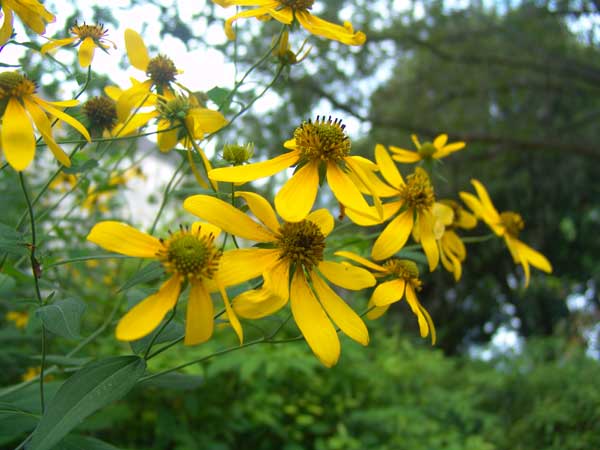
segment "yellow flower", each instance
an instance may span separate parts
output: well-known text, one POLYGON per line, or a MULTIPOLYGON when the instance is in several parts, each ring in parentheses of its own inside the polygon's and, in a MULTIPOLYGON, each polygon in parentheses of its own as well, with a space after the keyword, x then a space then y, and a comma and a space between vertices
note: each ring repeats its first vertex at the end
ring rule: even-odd
POLYGON ((28 312, 10 311, 5 316, 6 320, 14 322, 16 328, 24 329, 27 325, 29 320, 29 316, 28 312))
POLYGON ((61 192, 65 192, 73 188, 77 183, 77 177, 73 174, 68 174, 61 171, 52 181, 49 186, 50 189, 55 190, 61 192))
POLYGON ((224 266, 221 261, 223 255, 214 243, 221 230, 211 224, 194 223, 190 229, 182 227, 167 239, 157 239, 126 224, 112 221, 104 221, 95 225, 86 238, 107 250, 133 257, 150 258, 157 259, 162 263, 169 278, 156 293, 143 300, 127 312, 116 327, 116 335, 119 340, 130 341, 139 339, 151 333, 161 322, 169 310, 175 307, 184 282, 191 283, 186 319, 185 345, 193 345, 207 341, 212 336, 214 325, 213 317, 214 313, 210 292, 220 291, 223 299, 230 323, 242 343, 243 337, 241 326, 230 305, 224 287, 234 284, 226 276, 222 276, 224 266))
POLYGON ((90 66, 94 55, 95 48, 99 48, 106 52, 110 46, 105 42, 110 42, 116 50, 116 45, 111 41, 106 38, 108 32, 102 24, 92 25, 84 24, 82 25, 75 24, 69 31, 75 36, 69 38, 53 40, 42 46, 41 53, 44 54, 49 51, 65 46, 73 44, 76 46, 79 45, 78 60, 81 67, 86 68, 90 66))
POLYGON ((309 12, 315 0, 212 0, 217 4, 224 7, 235 5, 244 6, 256 6, 257 8, 241 12, 227 19, 225 26, 225 31, 229 39, 235 39, 235 34, 232 25, 237 19, 255 17, 263 21, 265 17, 272 18, 284 24, 289 25, 296 19, 306 30, 315 35, 340 42, 349 45, 362 45, 366 40, 365 34, 361 32, 354 32, 352 25, 348 21, 342 26, 328 22, 313 15, 309 12))
POLYGON ((41 367, 28 367, 26 371, 21 377, 22 381, 28 381, 33 379, 40 375, 41 371, 41 367))
POLYGON ((131 29, 126 29, 124 34, 127 53, 130 62, 132 66, 144 72, 149 78, 142 82, 135 80, 132 87, 122 92, 117 99, 117 113, 119 121, 124 123, 133 108, 140 106, 148 96, 154 87, 156 93, 163 95, 171 93, 171 84, 176 81, 176 77, 179 73, 173 61, 168 57, 161 54, 151 58, 141 36, 135 31, 131 29))
POLYGON ((455 142, 448 144, 448 136, 445 134, 438 135, 434 140, 432 144, 431 142, 420 143, 416 135, 412 134, 411 137, 417 150, 415 151, 408 150, 393 146, 389 146, 391 152, 393 153, 392 158, 397 161, 403 163, 413 163, 423 160, 440 159, 464 148, 466 143, 462 142, 455 142))
POLYGON ((401 249, 405 244, 412 232, 416 241, 420 242, 428 261, 430 270, 433 271, 439 263, 439 250, 435 239, 434 230, 435 222, 433 212, 435 201, 434 191, 427 172, 418 166, 413 173, 408 176, 405 182, 384 146, 378 144, 375 150, 376 160, 384 178, 395 191, 396 200, 384 205, 384 218, 388 219, 401 211, 385 228, 376 240, 372 248, 371 257, 376 260, 381 260, 389 258, 401 249))
POLYGON ((466 258, 466 247, 456 232, 456 228, 471 229, 475 227, 477 223, 476 217, 467 211, 459 204, 453 200, 441 200, 438 204, 434 205, 433 213, 437 220, 434 230, 440 253, 440 259, 445 269, 453 274, 456 282, 460 280, 462 273, 462 263, 466 258), (449 207, 444 210, 438 207, 440 204, 449 207), (448 216, 448 209, 452 213, 448 216))
POLYGON ((478 197, 466 192, 460 192, 460 197, 471 210, 489 226, 496 235, 503 237, 515 263, 522 265, 525 276, 525 287, 529 286, 530 276, 530 265, 535 267, 547 273, 552 273, 552 267, 549 261, 541 254, 518 239, 518 233, 524 229, 524 222, 520 214, 510 211, 505 211, 499 214, 494 206, 485 187, 477 179, 472 179, 471 182, 475 188, 478 197))
POLYGON ((263 197, 251 192, 236 192, 236 196, 245 200, 251 213, 260 220, 260 224, 231 205, 212 196, 198 195, 188 197, 184 202, 184 209, 239 237, 261 243, 261 247, 231 250, 223 256, 236 283, 240 283, 261 276, 265 279, 262 288, 245 292, 234 300, 234 309, 241 317, 258 318, 274 313, 290 301, 292 313, 296 323, 313 352, 324 365, 331 367, 338 361, 340 353, 340 342, 332 320, 347 336, 366 346, 369 340, 368 330, 362 320, 327 283, 326 279, 336 285, 349 290, 359 290, 375 285, 375 279, 367 270, 349 265, 324 260, 323 254, 326 247, 326 238, 334 227, 333 217, 324 209, 314 211, 301 221, 280 223, 272 207, 263 197))
MULTIPOLYGON (((305 122, 294 131, 294 138, 285 142, 284 147, 291 150, 270 160, 247 165, 215 169, 208 172, 211 180, 242 183, 273 175, 291 166, 298 165, 295 173, 278 192, 275 198, 275 206, 281 217, 288 222, 295 222, 303 220, 313 207, 319 186, 320 173, 325 172, 328 184, 337 200, 346 207, 356 210, 379 220, 381 210, 371 211, 361 192, 363 186, 369 186, 366 173, 364 158, 349 156, 351 143, 340 120, 325 119, 317 116, 317 120, 305 122)), ((376 203, 380 200, 374 195, 376 203)))
POLYGON ((31 28, 34 32, 40 35, 45 32, 46 23, 54 22, 55 16, 49 12, 36 0, 1 0, 0 7, 4 17, 3 25, 0 29, 0 46, 4 45, 13 33, 13 13, 15 13, 27 27, 31 28))
POLYGON ((421 337, 431 334, 432 345, 436 340, 436 331, 429 312, 421 305, 415 293, 421 290, 422 283, 419 278, 419 271, 417 265, 411 260, 391 258, 381 265, 377 264, 349 251, 338 251, 334 255, 345 257, 370 269, 376 278, 385 278, 389 280, 377 285, 369 301, 370 312, 366 315, 370 319, 377 319, 385 313, 391 304, 406 298, 413 313, 417 316, 421 337))
POLYGON ((108 203, 115 194, 115 190, 100 190, 95 186, 90 186, 87 191, 86 196, 80 207, 90 213, 92 213, 96 210, 102 213, 106 213, 109 211, 109 207, 108 203))
POLYGON ((17 172, 26 169, 34 158, 36 143, 34 124, 43 139, 59 162, 67 167, 71 165, 69 158, 55 141, 52 135, 52 126, 47 114, 67 123, 76 129, 89 141, 91 140, 89 133, 80 122, 63 112, 59 108, 74 106, 78 104, 77 100, 72 100, 57 102, 48 102, 35 95, 36 89, 36 84, 18 72, 5 72, 0 74, 0 115, 2 119, 0 146, 8 162, 17 172))

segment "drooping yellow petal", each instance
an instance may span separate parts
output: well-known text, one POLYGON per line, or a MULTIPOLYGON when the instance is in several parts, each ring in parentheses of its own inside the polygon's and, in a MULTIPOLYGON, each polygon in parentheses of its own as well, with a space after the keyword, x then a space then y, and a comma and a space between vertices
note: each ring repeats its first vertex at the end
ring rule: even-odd
POLYGON ((375 164, 365 158, 357 156, 345 157, 346 164, 353 170, 348 174, 361 192, 374 196, 374 198, 388 198, 398 195, 398 190, 390 186, 379 178, 375 173, 379 171, 379 167, 375 164), (360 176, 356 175, 360 171, 360 176))
POLYGON ((341 349, 339 339, 334 327, 321 306, 315 297, 306 280, 302 270, 296 270, 292 280, 290 295, 292 313, 295 321, 311 349, 317 357, 325 366, 330 367, 336 364, 339 358, 341 349))
POLYGON ((4 18, 2 26, 0 29, 0 46, 4 45, 8 40, 11 36, 13 31, 13 14, 11 9, 6 5, 2 5, 2 11, 4 15, 4 18))
POLYGON ((306 218, 313 206, 315 201, 319 185, 318 162, 310 162, 298 170, 284 185, 279 191, 275 197, 275 208, 280 217, 289 222, 298 222, 306 218))
POLYGON ((484 187, 482 183, 475 179, 472 179, 471 182, 475 188, 479 197, 485 213, 489 216, 491 221, 496 222, 500 222, 500 217, 498 212, 494 206, 485 187, 484 187))
POLYGON ((334 227, 334 220, 332 216, 327 209, 323 208, 317 210, 310 213, 305 219, 316 224, 319 228, 322 234, 326 237, 330 234, 334 227))
POLYGON ((371 269, 372 270, 380 272, 387 272, 387 269, 384 267, 374 263, 356 254, 349 251, 338 251, 334 253, 336 256, 340 256, 351 260, 371 269))
POLYGON ((340 168, 336 163, 331 162, 327 164, 327 181, 335 197, 342 205, 367 214, 370 207, 357 187, 352 181, 350 177, 345 173, 340 168))
POLYGON ((130 341, 139 339, 151 333, 161 322, 169 310, 175 306, 180 292, 181 284, 177 276, 173 276, 160 287, 159 291, 143 300, 126 313, 124 317, 120 320, 116 328, 116 335, 117 339, 125 341, 130 341))
POLYGON ((299 159, 299 151, 287 152, 274 158, 269 160, 242 166, 238 166, 214 169, 209 172, 209 178, 214 180, 237 183, 244 183, 269 176, 273 175, 297 163, 299 159))
POLYGON ((349 290, 361 290, 375 285, 376 281, 373 275, 367 270, 352 265, 329 261, 321 261, 318 266, 318 270, 323 276, 336 285, 349 290))
MULTIPOLYGON (((148 100, 151 95, 150 90, 152 86, 152 80, 148 80, 142 83, 135 83, 129 88, 122 92, 116 101, 117 116, 120 123, 125 123, 129 116, 132 110, 146 105, 148 100)), ((120 131, 117 127, 117 131, 120 135, 120 131)))
POLYGON ((10 97, 4 113, 2 117, 1 138, 1 148, 5 155, 7 161, 16 171, 22 171, 26 169, 34 158, 35 150, 35 137, 33 128, 30 118, 23 107, 16 98, 10 97))
MULTIPOLYGON (((383 176, 389 184, 397 189, 405 184, 402 177, 395 164, 383 145, 377 144, 375 150, 375 155, 377 163, 383 176)), ((392 149, 395 147, 389 147, 392 149)))
POLYGON ((517 240, 518 244, 519 253, 521 258, 525 259, 533 266, 547 273, 552 273, 552 267, 550 263, 544 255, 529 246, 521 241, 517 240))
POLYGON ((187 113, 186 122, 192 123, 191 131, 196 139, 201 139, 204 134, 215 132, 227 125, 228 121, 219 111, 212 110, 205 108, 193 108, 187 113))
POLYGON ((387 220, 395 215, 405 202, 401 200, 399 201, 391 202, 382 205, 382 209, 383 215, 381 219, 377 218, 377 211, 373 206, 369 210, 369 215, 366 215, 359 211, 356 211, 350 208, 346 208, 345 212, 349 219, 356 224, 362 226, 372 226, 377 225, 387 220))
POLYGON ((214 307, 210 295, 203 284, 198 281, 192 281, 186 315, 186 323, 184 345, 193 345, 205 342, 212 336, 214 327, 214 307))
POLYGON ((380 284, 376 287, 371 297, 371 301, 374 306, 381 307, 389 305, 402 299, 403 298, 406 284, 405 280, 399 279, 395 279, 380 284))
POLYGON ((407 209, 391 221, 382 232, 374 243, 371 253, 371 257, 375 260, 382 260, 390 257, 402 248, 408 239, 413 227, 413 209, 407 209))
POLYGON ((106 250, 133 257, 154 258, 162 247, 159 240, 124 223, 113 221, 104 221, 96 224, 87 236, 87 240, 93 242, 106 250))
MULTIPOLYGON (((169 129, 172 127, 171 123, 167 120, 162 119, 158 121, 157 128, 158 133, 157 136, 157 141, 160 151, 167 152, 174 148, 177 144, 178 140, 177 128, 169 129)), ((129 127, 136 117, 143 115, 138 113, 130 122, 128 125, 129 127)), ((121 133, 121 135, 128 135, 127 131, 124 129, 121 133)), ((158 115, 154 112, 153 117, 155 117, 158 115)))
POLYGON ((225 23, 225 32, 229 40, 235 39, 235 33, 233 29, 233 23, 239 19, 256 17, 259 18, 266 15, 269 15, 281 22, 286 24, 290 24, 293 18, 289 15, 284 14, 284 10, 291 10, 289 7, 285 8, 281 11, 278 11, 274 8, 278 8, 282 5, 277 1, 263 2, 256 2, 252 5, 264 5, 264 6, 254 9, 243 11, 227 19, 225 23))
POLYGON ((235 197, 242 197, 246 202, 251 212, 267 227, 274 233, 279 233, 280 225, 274 210, 266 199, 258 194, 251 192, 239 191, 235 193, 235 197))
POLYGON ((421 337, 426 337, 429 333, 429 329, 428 322, 422 311, 420 303, 417 298, 414 289, 410 283, 407 283, 406 288, 406 299, 413 313, 417 316, 420 332, 421 337))
POLYGON ((66 167, 71 167, 71 161, 67 155, 58 145, 52 136, 51 125, 47 116, 37 104, 25 97, 23 101, 27 110, 32 118, 36 126, 42 137, 58 161, 66 167))
POLYGON ((335 293, 322 279, 319 275, 312 271, 310 274, 310 279, 317 296, 326 312, 336 325, 348 336, 355 341, 365 346, 369 344, 369 334, 366 326, 363 321, 356 312, 349 307, 346 302, 335 293))
POLYGON ((79 63, 81 67, 85 68, 89 67, 93 59, 94 53, 96 46, 94 40, 90 37, 86 37, 83 41, 80 46, 78 55, 79 63))
POLYGON ((225 286, 233 286, 257 277, 261 275, 275 265, 279 259, 280 254, 278 250, 268 249, 250 248, 252 249, 237 249, 226 251, 221 258, 219 272, 219 280, 225 286))
POLYGON ((86 128, 77 120, 71 116, 56 108, 55 105, 60 107, 64 105, 64 102, 47 102, 43 100, 36 96, 32 96, 32 99, 43 109, 58 119, 63 121, 70 125, 82 134, 85 139, 89 142, 92 140, 86 128))
POLYGON ((434 271, 439 262, 439 250, 433 231, 433 218, 430 212, 426 211, 418 212, 418 225, 421 243, 429 264, 430 271, 434 271))
POLYGON ((124 36, 127 53, 130 62, 132 66, 146 73, 150 58, 146 47, 141 36, 135 31, 129 28, 125 30, 124 36))
POLYGON ((343 26, 337 25, 321 19, 311 14, 305 10, 296 10, 294 14, 299 23, 312 34, 341 42, 347 45, 354 45, 358 46, 364 44, 366 40, 366 35, 362 32, 355 32, 347 21, 343 26))
POLYGON ((389 305, 382 307, 375 307, 371 299, 367 305, 368 311, 366 317, 370 320, 375 320, 377 319, 386 313, 390 306, 391 305, 389 305))
POLYGON ((227 293, 225 289, 222 284, 219 284, 219 290, 221 294, 225 307, 228 320, 235 332, 238 337, 240 345, 242 344, 244 339, 243 330, 236 314, 231 306, 227 293))
POLYGON ((276 239, 274 233, 265 227, 254 221, 250 217, 228 203, 214 197, 206 195, 194 195, 186 199, 183 204, 184 209, 206 221, 207 221, 232 234, 250 240, 260 242, 272 242, 276 239))
POLYGON ((77 40, 77 37, 72 37, 68 38, 51 40, 40 48, 40 53, 44 54, 49 52, 57 48, 71 44, 77 40))

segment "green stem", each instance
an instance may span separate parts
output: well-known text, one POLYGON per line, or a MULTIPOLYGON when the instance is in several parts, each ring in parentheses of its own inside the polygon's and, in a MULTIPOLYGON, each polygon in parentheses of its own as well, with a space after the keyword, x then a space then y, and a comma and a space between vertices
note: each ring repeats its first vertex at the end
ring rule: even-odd
MULTIPOLYGON (((31 233, 30 256, 30 260, 34 282, 36 297, 41 308, 44 304, 39 285, 39 279, 41 270, 40 265, 35 256, 36 248, 36 232, 34 212, 28 192, 24 177, 23 172, 19 172, 19 178, 21 187, 26 201, 30 219, 31 233)), ((41 351, 42 353, 40 375, 40 400, 42 413, 45 409, 44 382, 44 377, 46 350, 46 330, 42 321, 42 331, 41 340, 42 347, 41 351)))
POLYGON ((460 239, 465 243, 479 243, 488 241, 493 239, 497 236, 491 232, 490 234, 482 236, 466 237, 461 237, 460 239))
POLYGON ((144 360, 148 360, 150 352, 156 340, 159 336, 174 318, 176 313, 177 304, 175 304, 170 315, 166 321, 165 321, 154 335, 149 343, 144 355, 144 360))
POLYGON ((166 187, 165 188, 162 201, 158 211, 152 224, 149 234, 153 234, 155 230, 161 215, 165 207, 170 193, 172 188, 176 185, 175 180, 179 173, 182 169, 185 163, 185 160, 182 160, 181 162, 174 172, 166 187))
POLYGON ((47 264, 46 267, 49 268, 69 264, 76 262, 88 261, 89 260, 112 259, 123 259, 130 258, 130 256, 122 255, 110 255, 102 254, 100 255, 93 255, 78 257, 71 258, 57 261, 53 263, 47 264))

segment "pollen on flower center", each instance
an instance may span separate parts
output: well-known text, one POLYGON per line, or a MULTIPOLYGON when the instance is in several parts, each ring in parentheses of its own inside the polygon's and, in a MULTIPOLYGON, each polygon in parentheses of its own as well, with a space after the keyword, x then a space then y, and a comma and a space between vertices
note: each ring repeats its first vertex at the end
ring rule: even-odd
POLYGON ((146 73, 151 79, 155 83, 162 86, 174 81, 177 74, 177 70, 175 65, 171 59, 163 55, 158 55, 150 60, 148 64, 146 73))
POLYGON ((30 80, 18 72, 14 71, 12 72, 8 72, 0 73, 0 100, 10 97, 22 97, 28 95, 34 94, 36 90, 36 86, 34 82, 30 80))
POLYGON ((323 254, 325 246, 325 237, 318 226, 314 223, 304 219, 303 221, 291 223, 287 222, 281 227, 278 238, 277 245, 281 250, 281 259, 285 258, 294 263, 303 265, 308 270, 309 270, 323 260, 323 254))
POLYGON ((525 224, 520 214, 511 211, 501 212, 500 215, 501 221, 506 230, 508 234, 516 237, 524 228, 525 224))
POLYGON ((178 275, 183 279, 187 278, 188 280, 206 278, 211 279, 218 268, 221 251, 216 248, 214 244, 214 236, 200 236, 200 230, 193 232, 188 227, 181 227, 179 231, 173 234, 166 240, 160 240, 163 247, 157 255, 167 272, 178 275))
POLYGON ((280 3, 285 6, 289 7, 295 10, 306 10, 311 9, 314 3, 314 0, 280 0, 280 3))
POLYGON ((435 201, 435 195, 427 173, 422 168, 417 167, 414 173, 408 176, 407 177, 405 185, 400 187, 400 195, 405 201, 408 207, 420 210, 427 210, 431 209, 435 201))
POLYGON ((421 282, 419 279, 419 271, 416 263, 410 260, 392 258, 384 263, 383 266, 392 274, 398 278, 402 279, 407 282, 409 282, 419 290, 421 286, 421 282))
POLYGON ((345 132, 345 127, 339 119, 332 120, 331 115, 328 119, 317 117, 315 122, 309 121, 304 123, 294 131, 294 136, 297 149, 300 151, 302 159, 309 161, 323 161, 340 162, 350 153, 351 143, 345 132))
POLYGON ((75 35, 82 40, 89 37, 97 41, 98 41, 106 36, 108 32, 102 24, 92 25, 88 25, 84 23, 83 25, 76 24, 69 30, 75 35))

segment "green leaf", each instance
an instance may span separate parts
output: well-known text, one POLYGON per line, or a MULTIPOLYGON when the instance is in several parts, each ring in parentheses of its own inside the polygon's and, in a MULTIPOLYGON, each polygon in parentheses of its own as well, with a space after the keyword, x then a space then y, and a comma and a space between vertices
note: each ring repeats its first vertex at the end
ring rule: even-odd
POLYGON ((206 93, 209 99, 217 105, 222 109, 226 107, 224 103, 227 99, 230 93, 230 90, 216 86, 208 91, 206 93))
POLYGON ((5 296, 8 294, 12 293, 14 290, 16 285, 16 281, 11 277, 10 276, 3 273, 0 273, 0 295, 5 296))
POLYGON ((60 336, 71 339, 75 339, 80 337, 80 328, 81 318, 86 308, 86 304, 79 299, 67 298, 68 299, 59 300, 52 304, 41 307, 36 311, 36 315, 40 318, 48 330, 60 336))
POLYGON ((39 420, 39 416, 21 408, 11 403, 5 402, 0 402, 0 445, 7 443, 13 440, 22 433, 33 430, 39 420))
MULTIPOLYGON (((157 344, 174 341, 184 336, 184 329, 183 324, 171 321, 164 329, 154 342, 154 344, 157 344)), ((140 353, 144 352, 152 339, 160 329, 160 325, 150 334, 138 340, 131 342, 131 348, 136 353, 140 353)))
POLYGON ((146 366, 145 361, 137 356, 116 356, 93 362, 85 366, 65 381, 49 404, 40 422, 32 435, 28 450, 49 450, 71 431, 75 427, 91 414, 114 401, 119 399, 129 392, 143 374, 146 366))
POLYGON ((61 441, 60 446, 59 445, 60 450, 118 450, 118 448, 114 446, 95 438, 84 436, 70 436, 61 441))
POLYGON ((153 280, 163 275, 164 271, 161 264, 158 262, 152 262, 144 267, 140 270, 119 289, 118 293, 125 291, 138 284, 145 283, 153 280))
POLYGON ((63 168, 63 172, 70 174, 76 174, 86 172, 98 166, 98 161, 94 159, 85 159, 87 160, 73 162, 70 168, 63 168))
POLYGON ((180 391, 196 389, 204 383, 204 376, 185 374, 172 372, 143 382, 142 385, 156 387, 161 389, 180 390, 180 391))
POLYGON ((23 234, 16 231, 11 227, 5 224, 0 223, 0 251, 13 255, 20 256, 26 253, 26 246, 27 242, 24 238, 23 234))

